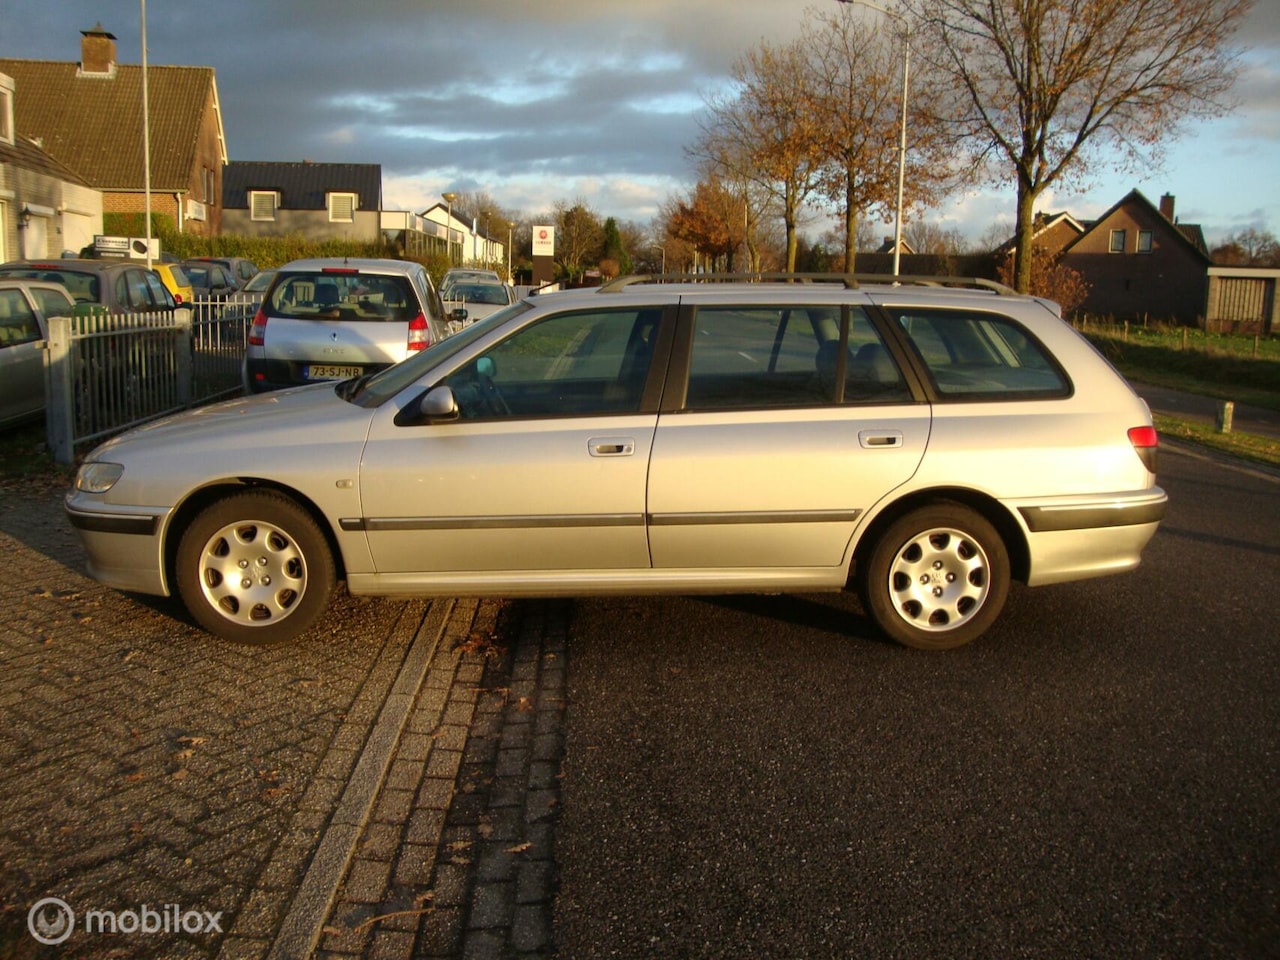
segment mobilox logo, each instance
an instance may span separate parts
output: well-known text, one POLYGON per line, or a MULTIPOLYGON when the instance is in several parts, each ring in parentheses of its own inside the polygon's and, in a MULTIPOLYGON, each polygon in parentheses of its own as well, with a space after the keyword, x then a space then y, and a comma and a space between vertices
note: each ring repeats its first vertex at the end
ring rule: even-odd
POLYGON ((28 927, 32 937, 41 943, 48 945, 60 944, 68 938, 74 930, 75 922, 74 912, 66 902, 56 897, 46 897, 35 903, 31 908, 28 915, 28 927))
MULTIPOLYGON (((86 910, 83 917, 82 928, 86 934, 127 934, 184 933, 190 935, 209 933, 222 933, 220 912, 185 910, 177 904, 163 904, 156 908, 144 903, 139 909, 118 911, 86 910)), ((56 945, 65 941, 76 930, 77 920, 75 913, 67 902, 57 897, 46 897, 33 904, 28 913, 28 929, 32 937, 44 945, 56 945)))

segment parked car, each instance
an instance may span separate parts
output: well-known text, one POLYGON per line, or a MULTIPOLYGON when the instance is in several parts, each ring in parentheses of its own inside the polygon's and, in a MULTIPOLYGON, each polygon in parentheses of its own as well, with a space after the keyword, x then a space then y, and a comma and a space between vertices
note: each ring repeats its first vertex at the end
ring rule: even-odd
POLYGON ((234 284, 237 289, 243 288, 259 271, 255 263, 245 258, 237 257, 194 257, 184 261, 191 263, 208 262, 220 264, 231 277, 234 284))
POLYGON ((0 428, 7 428, 39 417, 45 408, 44 363, 41 343, 48 338, 48 317, 69 315, 74 311, 75 301, 60 284, 25 280, 0 280, 0 428))
POLYGON ((224 265, 213 261, 197 260, 184 260, 181 267, 190 281, 194 294, 195 300, 198 304, 221 303, 239 289, 235 279, 224 265))
POLYGON ((414 262, 384 259, 319 258, 292 262, 280 268, 253 320, 249 332, 245 368, 246 391, 258 392, 322 380, 344 379, 376 372, 432 345, 447 336, 441 304, 426 269, 414 262))
POLYGON ((53 260, 34 260, 16 261, 0 264, 0 279, 34 279, 61 284, 76 301, 78 310, 102 308, 110 312, 136 313, 171 312, 177 307, 176 301, 155 271, 136 261, 64 258, 53 260))
POLYGON ((156 272, 179 306, 191 306, 194 300, 194 292, 190 280, 183 271, 180 263, 164 261, 153 264, 152 269, 156 272))
POLYGON ((246 327, 251 323, 271 282, 278 271, 274 269, 261 270, 241 289, 227 298, 222 318, 226 320, 236 319, 243 322, 246 327))
POLYGON ((451 289, 457 283, 469 281, 485 281, 502 283, 501 279, 497 272, 492 270, 475 268, 449 268, 442 278, 440 286, 440 294, 443 299, 448 299, 451 295, 451 289))
MULTIPOLYGON (((95 577, 121 590, 180 596, 197 623, 222 638, 249 643, 288 640, 320 618, 340 576, 351 594, 532 596, 619 593, 859 590, 867 617, 888 636, 910 646, 940 650, 972 641, 994 624, 1013 579, 1035 586, 1133 569, 1164 514, 1167 496, 1156 484, 1157 437, 1148 408, 1121 376, 1045 301, 998 290, 901 284, 704 282, 622 283, 530 297, 378 373, 205 408, 113 439, 88 455, 65 502, 95 577)), ((300 355, 323 361, 322 343, 346 351, 343 331, 287 305, 293 282, 324 283, 324 267, 283 269, 271 288, 267 326, 311 322, 321 329, 300 355)), ((335 353, 327 376, 348 364, 335 353)))
POLYGON ((515 293, 511 287, 500 282, 475 280, 455 282, 450 289, 450 295, 445 301, 447 316, 450 321, 465 324, 473 323, 506 306, 515 302, 515 293))

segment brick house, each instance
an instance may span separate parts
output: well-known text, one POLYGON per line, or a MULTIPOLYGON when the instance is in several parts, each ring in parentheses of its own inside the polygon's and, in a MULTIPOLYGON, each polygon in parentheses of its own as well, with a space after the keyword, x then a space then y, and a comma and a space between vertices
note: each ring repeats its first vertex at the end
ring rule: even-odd
POLYGON ((210 67, 147 66, 148 109, 143 113, 142 66, 117 63, 116 37, 99 26, 82 32, 81 59, 78 63, 0 58, 0 72, 13 78, 21 95, 15 98, 15 128, 34 141, 48 155, 102 194, 104 213, 142 213, 145 209, 147 172, 143 146, 144 115, 150 130, 150 187, 152 212, 169 216, 179 231, 215 236, 221 232, 221 177, 227 156, 214 70, 210 67))
POLYGON ((12 78, 0 73, 0 262, 17 259, 35 259, 57 256, 66 249, 78 250, 91 242, 94 235, 102 232, 102 197, 79 177, 18 131, 14 122, 14 99, 20 94, 12 78))
POLYGON ((1084 225, 1084 231, 1061 247, 1063 264, 1079 272, 1092 288, 1081 310, 1088 313, 1122 319, 1148 318, 1195 326, 1205 314, 1209 268, 1212 262, 1200 225, 1179 224, 1174 215, 1174 196, 1164 194, 1158 208, 1135 188, 1096 220, 1084 225))

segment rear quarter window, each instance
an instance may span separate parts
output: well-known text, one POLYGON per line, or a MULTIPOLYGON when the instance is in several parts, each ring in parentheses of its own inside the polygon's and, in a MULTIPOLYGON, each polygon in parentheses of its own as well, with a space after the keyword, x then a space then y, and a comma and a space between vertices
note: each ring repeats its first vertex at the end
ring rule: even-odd
POLYGON ((926 310, 896 310, 895 318, 927 370, 939 397, 972 400, 1009 399, 1043 399, 1069 396, 1072 391, 1068 377, 1046 348, 1025 328, 1011 318, 998 314, 970 311, 926 310))

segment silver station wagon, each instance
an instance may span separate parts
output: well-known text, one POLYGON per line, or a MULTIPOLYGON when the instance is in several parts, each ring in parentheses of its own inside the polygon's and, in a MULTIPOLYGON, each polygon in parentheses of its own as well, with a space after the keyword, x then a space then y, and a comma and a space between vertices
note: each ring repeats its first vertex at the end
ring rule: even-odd
POLYGON ((378 373, 214 405, 138 429, 99 446, 83 464, 64 505, 86 548, 91 575, 122 590, 179 596, 206 630, 235 642, 258 643, 293 639, 321 617, 338 579, 355 595, 567 596, 592 594, 859 591, 865 613, 887 636, 915 648, 948 649, 977 638, 998 618, 1012 579, 1036 586, 1132 569, 1163 516, 1167 499, 1155 479, 1157 438, 1146 404, 1049 303, 991 285, 873 284, 832 276, 789 283, 631 278, 596 289, 531 296, 378 373))

